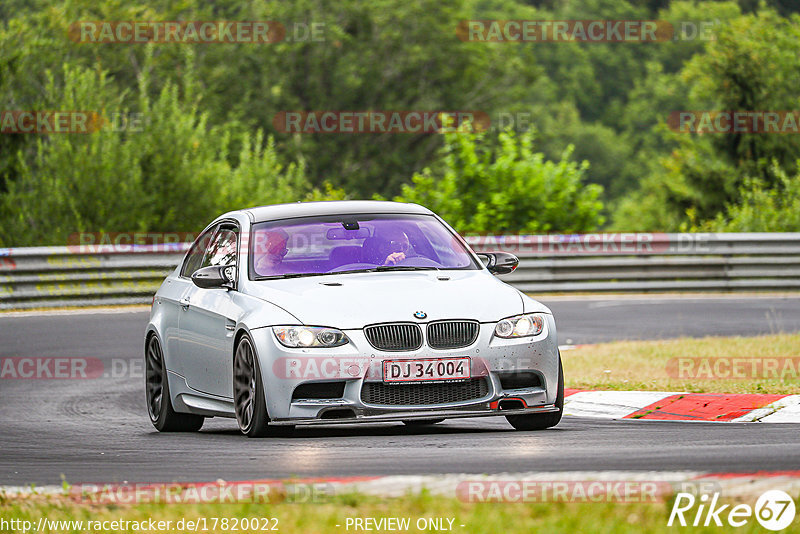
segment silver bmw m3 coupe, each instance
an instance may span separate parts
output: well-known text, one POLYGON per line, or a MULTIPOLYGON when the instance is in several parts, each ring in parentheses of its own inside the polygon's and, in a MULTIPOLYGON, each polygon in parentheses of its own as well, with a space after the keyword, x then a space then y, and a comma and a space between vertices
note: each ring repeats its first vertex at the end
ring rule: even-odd
POLYGON ((397 421, 410 425, 429 425, 451 418, 503 415, 516 430, 537 430, 555 426, 561 419, 564 386, 554 320, 550 309, 496 278, 517 268, 517 257, 503 252, 476 254, 451 227, 431 211, 419 205, 376 201, 342 201, 275 205, 231 212, 218 217, 196 239, 180 264, 165 280, 155 295, 145 338, 146 398, 150 420, 159 431, 192 431, 200 429, 206 417, 234 417, 245 436, 256 437, 284 433, 299 425, 397 421))

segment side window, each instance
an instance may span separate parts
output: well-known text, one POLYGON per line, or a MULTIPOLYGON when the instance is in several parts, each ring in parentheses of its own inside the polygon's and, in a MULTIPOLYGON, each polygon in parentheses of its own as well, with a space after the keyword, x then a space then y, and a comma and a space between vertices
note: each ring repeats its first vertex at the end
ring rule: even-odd
POLYGON ((216 226, 206 231, 194 244, 187 255, 180 275, 186 277, 191 277, 192 274, 201 267, 205 253, 218 227, 216 226))
POLYGON ((202 261, 202 267, 213 266, 235 265, 236 261, 237 245, 237 232, 233 229, 229 227, 222 227, 214 237, 202 261))

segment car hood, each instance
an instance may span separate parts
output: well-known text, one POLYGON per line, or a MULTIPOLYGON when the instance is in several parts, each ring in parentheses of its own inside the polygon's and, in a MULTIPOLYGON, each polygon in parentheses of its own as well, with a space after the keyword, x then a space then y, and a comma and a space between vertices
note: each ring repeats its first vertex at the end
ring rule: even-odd
MULTIPOLYGON (((414 313, 420 311, 427 315, 424 321, 459 318, 490 322, 523 312, 523 296, 514 288, 502 282, 487 272, 476 271, 437 271, 364 273, 356 273, 252 282, 248 286, 248 294, 280 306, 307 325, 328 326, 344 329, 357 329, 370 324, 388 322, 415 321, 414 313)), ((528 311, 550 312, 541 304, 541 309, 531 310, 529 301, 528 311)))

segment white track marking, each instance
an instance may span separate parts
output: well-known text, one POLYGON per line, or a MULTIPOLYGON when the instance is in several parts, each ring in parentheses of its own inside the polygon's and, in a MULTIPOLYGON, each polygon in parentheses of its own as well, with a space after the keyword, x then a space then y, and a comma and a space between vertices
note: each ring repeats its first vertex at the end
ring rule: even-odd
POLYGON ((627 391, 585 391, 576 393, 565 398, 564 407, 564 415, 620 419, 644 407, 676 394, 667 392, 627 391))

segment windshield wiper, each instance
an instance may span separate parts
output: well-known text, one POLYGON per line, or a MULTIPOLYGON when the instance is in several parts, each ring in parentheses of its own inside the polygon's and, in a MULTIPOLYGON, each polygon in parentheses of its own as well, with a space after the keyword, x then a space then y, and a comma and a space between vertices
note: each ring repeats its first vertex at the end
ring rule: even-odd
POLYGON ((257 281, 266 280, 281 279, 298 278, 303 277, 318 276, 325 275, 331 273, 319 273, 314 272, 310 273, 290 273, 279 275, 263 276, 256 278, 257 281))
POLYGON ((414 266, 392 265, 384 265, 380 266, 377 266, 374 270, 378 272, 387 271, 406 271, 429 270, 439 270, 439 268, 430 266, 414 266))
POLYGON ((430 270, 439 270, 439 268, 430 266, 411 266, 389 265, 382 265, 371 268, 360 269, 332 272, 328 274, 367 273, 393 271, 407 271, 430 270))
POLYGON ((257 281, 266 280, 285 279, 318 276, 343 274, 358 273, 380 272, 391 271, 406 271, 439 270, 439 268, 430 266, 411 266, 389 265, 383 265, 372 268, 337 271, 330 272, 298 273, 290 273, 279 275, 264 276, 256 278, 257 281))

